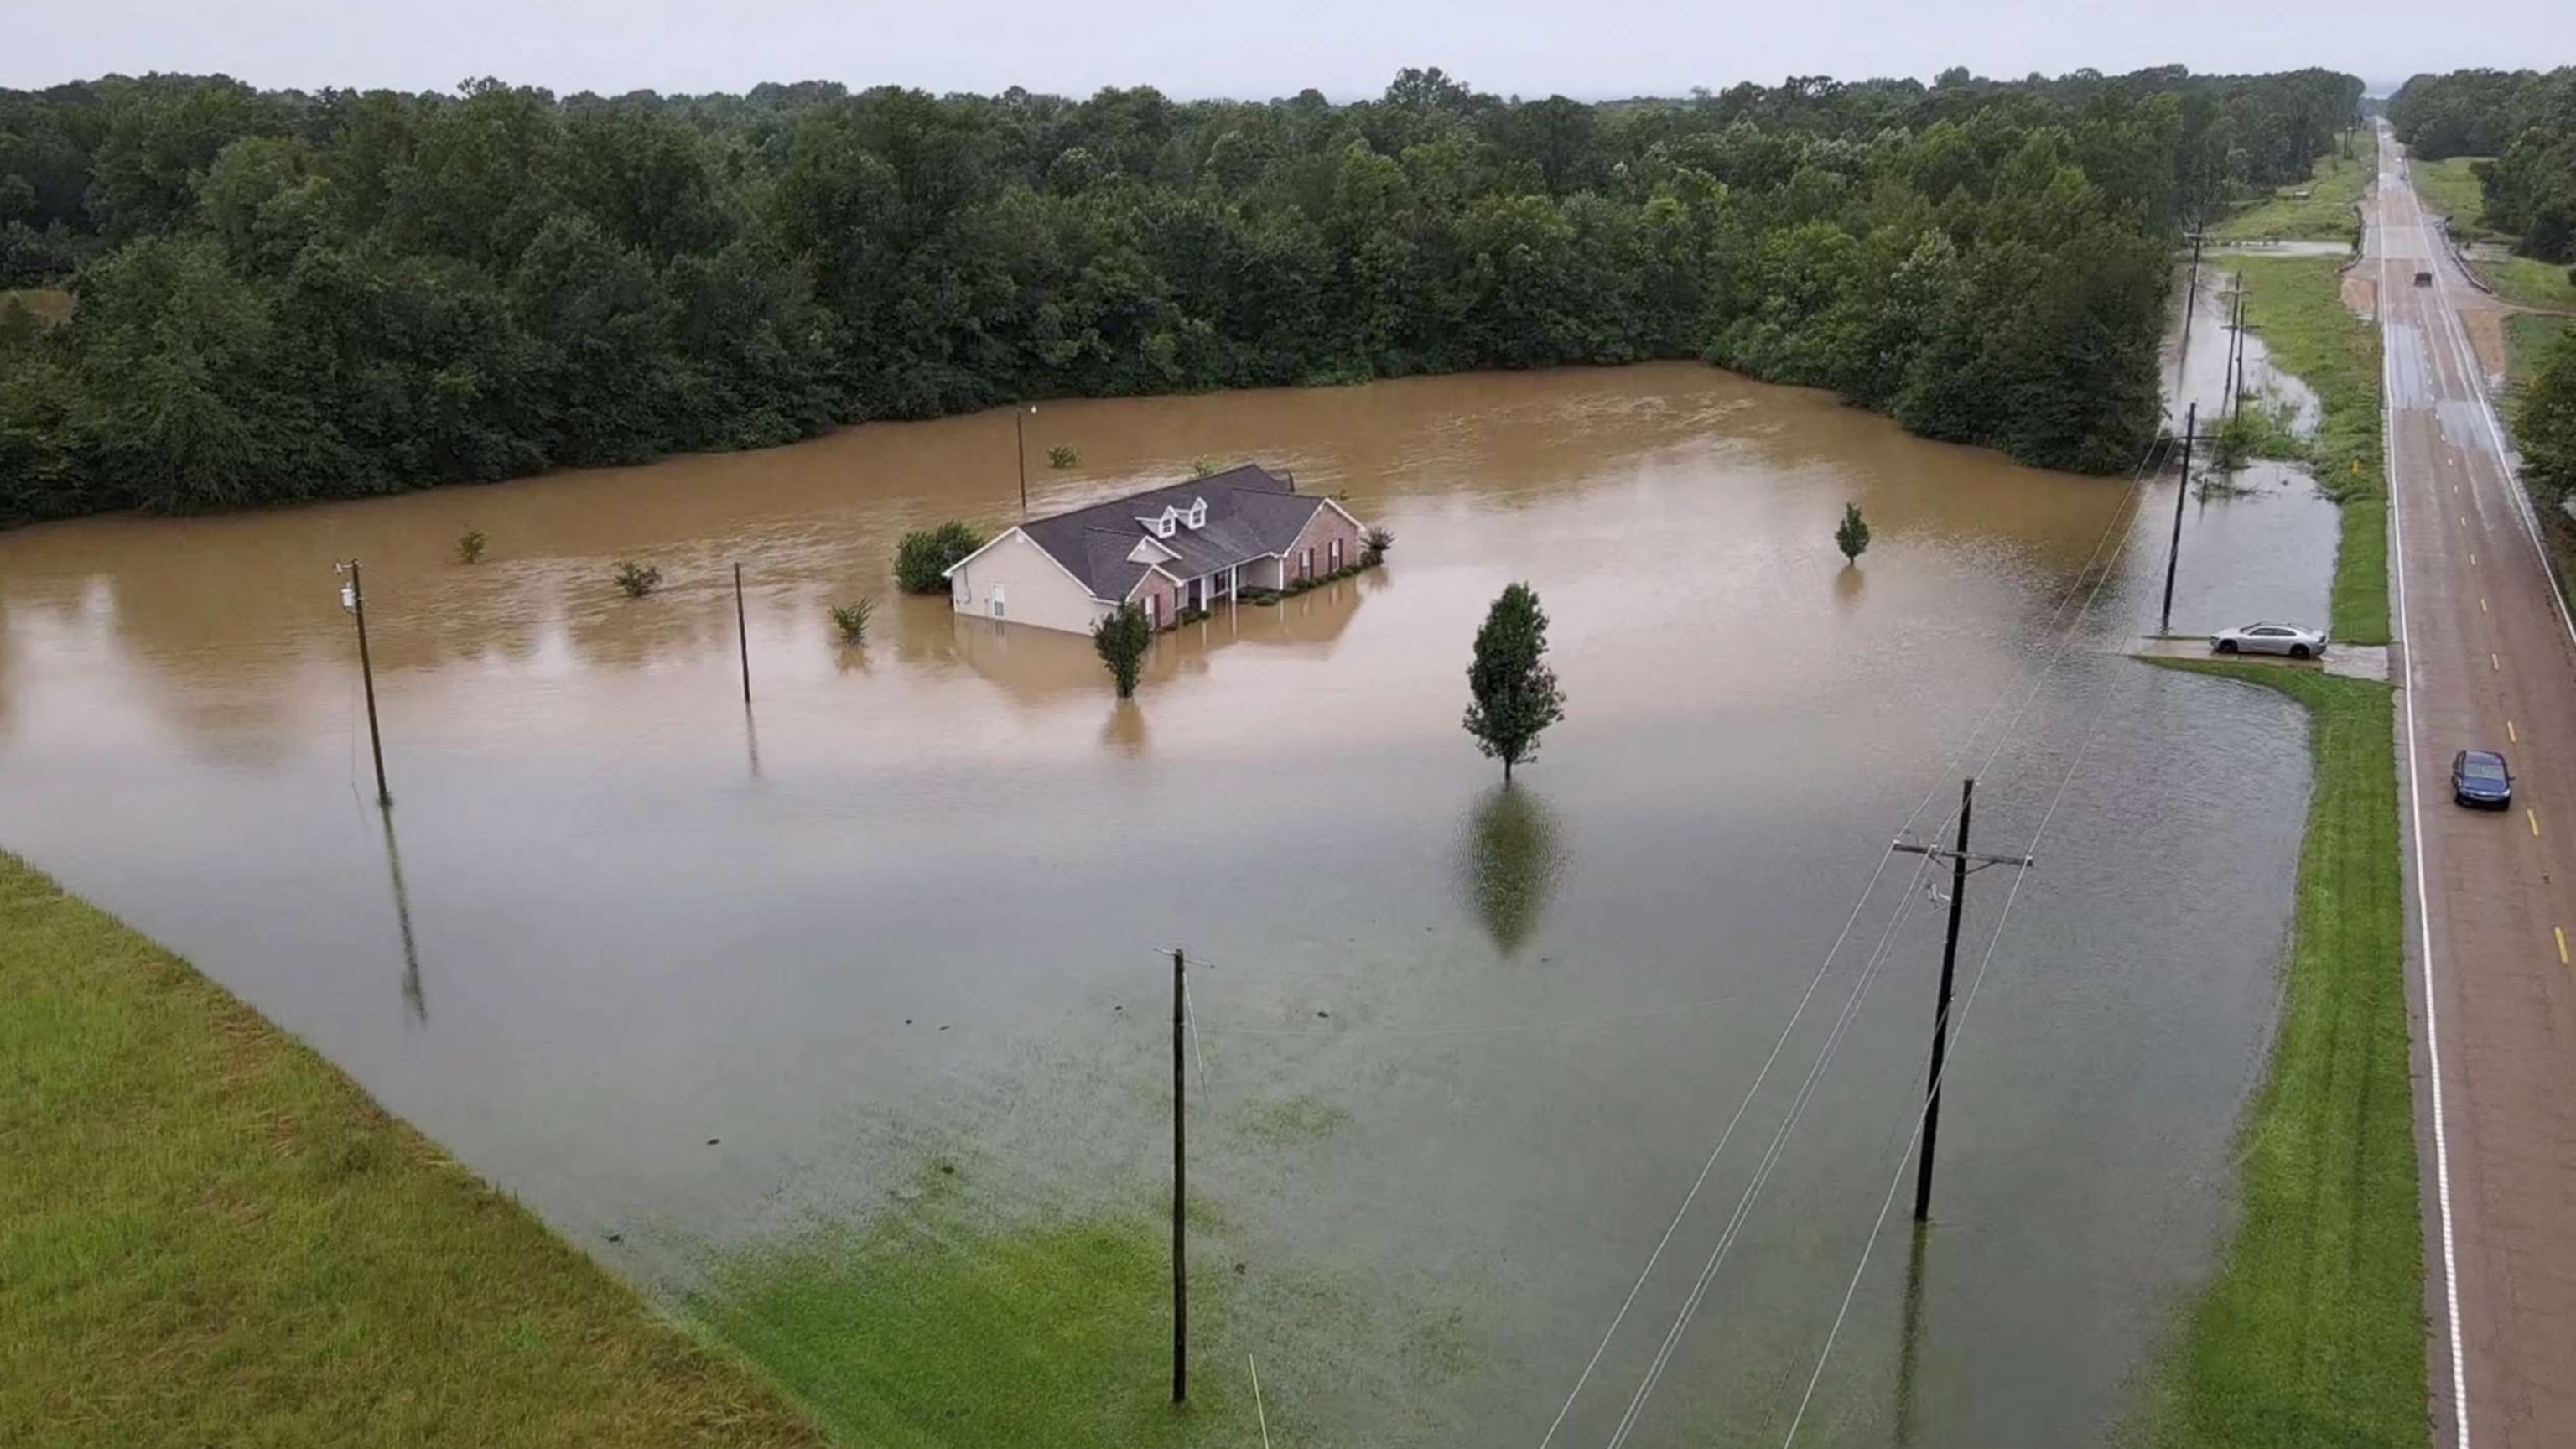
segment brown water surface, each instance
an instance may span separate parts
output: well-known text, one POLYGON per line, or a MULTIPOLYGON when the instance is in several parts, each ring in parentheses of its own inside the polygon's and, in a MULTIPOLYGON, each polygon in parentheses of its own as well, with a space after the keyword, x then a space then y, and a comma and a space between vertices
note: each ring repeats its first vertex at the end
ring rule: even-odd
MULTIPOLYGON (((1893 1223, 1870 1261, 1801 1442, 2068 1445, 2114 1424, 2227 1218, 2230 1136, 2267 1027, 2306 785, 2302 723, 2282 700, 2105 656, 2160 589, 2173 484, 2065 477, 1920 439, 1819 395, 1664 365, 1045 407, 1029 424, 1031 506, 1044 512, 1185 474, 1192 458, 1263 460, 1397 535, 1383 571, 1160 637, 1135 702, 1116 703, 1086 639, 953 617, 944 600, 889 596, 895 538, 953 515, 1000 527, 1018 512, 1009 417, 863 427, 796 447, 274 513, 191 520, 107 518, 0 535, 0 838, 196 961, 610 1263, 676 1292, 705 1255, 815 1218, 866 1219, 933 1145, 962 1145, 1028 1204, 1147 1203, 1159 1187, 1168 943, 1197 952, 1206 1185, 1248 1263, 1384 1286, 1412 1314, 1325 1332, 1255 1292, 1235 1329, 1313 1351, 1261 1371, 1309 1442, 1538 1443, 1563 1412, 1555 1443, 1757 1440, 1786 1426, 1905 1147, 1937 963, 1940 911, 1883 850, 1899 827, 1936 828, 1963 772, 1981 768, 1979 842, 2041 848, 1954 1058, 1938 1225, 1914 1263, 1893 1223), (1470 639, 1489 599, 1516 578, 1541 591, 1570 711, 1511 793, 1459 729, 1470 639), (391 829, 373 812, 352 635, 330 564, 363 559, 392 793, 391 829), (1435 1374, 1334 1360, 1330 1345, 1399 1340, 1428 1313, 1461 1344, 1435 1374), (1744 1195, 1850 993, 1868 980, 1757 1195, 1744 1195), (824 609, 866 593, 888 600, 864 649, 838 645, 824 609), (730 569, 744 562, 754 707, 740 701, 730 569), (1831 542, 1846 500, 1875 532, 1857 568, 1831 542), (662 570, 662 592, 629 601, 609 577, 629 557, 662 570), (1688 1211, 1675 1215, 1757 1077, 1762 1084, 1688 1211), (1740 1202, 1743 1227, 1669 1341, 1740 1202), (490 537, 488 562, 452 561, 469 526, 490 537)), ((2283 486, 2193 507, 2176 624, 2322 611, 2334 520, 2306 491, 2283 486)), ((1984 950, 2012 886, 1994 872, 1971 895, 1969 958, 1984 950)))

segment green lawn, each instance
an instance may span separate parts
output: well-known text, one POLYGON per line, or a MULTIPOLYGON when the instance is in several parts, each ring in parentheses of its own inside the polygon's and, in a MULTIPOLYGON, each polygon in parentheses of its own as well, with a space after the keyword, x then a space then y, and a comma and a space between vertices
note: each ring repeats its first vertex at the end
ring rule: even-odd
POLYGON ((2525 381, 2537 374, 2557 341, 2576 326, 2576 316, 2557 316, 2526 312, 2509 314, 2503 319, 2508 350, 2508 377, 2513 384, 2525 381))
POLYGON ((2499 261, 2478 263, 2478 268, 2501 299, 2523 307, 2576 314, 2576 284, 2571 284, 2567 266, 2516 256, 2499 261))
POLYGON ((2247 324, 2265 341, 2277 363, 2316 390, 2323 408, 2319 430, 2306 449, 2319 483, 2340 505, 2341 527, 2329 622, 2333 637, 2351 643, 2386 643, 2390 637, 2386 542, 2385 491, 2381 450, 2379 329, 2360 320, 2342 303, 2339 264, 2327 258, 2229 257, 2226 264, 2244 280, 2247 324))
POLYGON ((0 289, 0 308, 13 299, 25 306, 41 321, 57 325, 68 320, 73 311, 74 299, 68 291, 57 289, 26 289, 14 290, 0 289))
POLYGON ((2454 157, 2438 161, 2414 161, 2409 168, 2415 187, 2431 209, 2448 215, 2454 233, 2466 239, 2497 239, 2503 235, 2485 227, 2483 220, 2482 186, 2469 168, 2483 158, 2454 157))
POLYGON ((2147 1439, 2157 1449, 2250 1449, 2254 1446, 2426 1446, 2429 1438, 2422 1246, 2412 1108, 2391 693, 2385 686, 2274 665, 2160 660, 2152 662, 2278 690, 2306 705, 2311 719, 2314 784, 2298 875, 2281 1019, 2268 1075, 2244 1129, 2240 1217, 2215 1280, 2189 1312, 2156 1384, 2147 1439))
POLYGON ((87 1449, 101 1445, 348 1446, 821 1446, 821 1436, 753 1371, 688 1336, 516 1205, 380 1110, 341 1073, 166 952, 3 852, 0 859, 0 1339, 0 1443, 15 1449, 87 1449))
POLYGON ((2369 144, 2356 140, 2349 160, 2338 150, 2316 158, 2313 179, 2304 186, 2279 188, 2272 197, 2243 206, 2209 230, 2213 241, 2248 242, 2275 240, 2359 240, 2359 223, 2355 208, 2377 168, 2369 144))

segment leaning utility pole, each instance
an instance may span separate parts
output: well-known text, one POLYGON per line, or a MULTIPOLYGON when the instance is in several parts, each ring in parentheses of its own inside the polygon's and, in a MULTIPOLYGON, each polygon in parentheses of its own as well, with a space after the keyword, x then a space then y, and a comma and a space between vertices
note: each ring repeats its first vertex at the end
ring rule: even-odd
POLYGON ((378 783, 380 807, 389 808, 391 801, 384 768, 369 645, 364 613, 362 580, 359 563, 355 558, 336 564, 335 569, 347 579, 342 592, 343 607, 355 617, 375 774, 378 783))
POLYGON ((1971 871, 1999 864, 2028 868, 2036 863, 2032 856, 1972 855, 1968 850, 1975 778, 1964 778, 1955 849, 1897 841, 1891 849, 1952 862, 1953 874, 1946 937, 1933 1030, 1927 1094, 1913 1218, 1919 1223, 1927 1221, 1929 1208, 1957 952, 1964 908, 1964 884, 1971 871))
POLYGON ((1185 961, 1183 950, 1174 948, 1172 955, 1174 989, 1173 1002, 1173 1174, 1171 1236, 1173 1302, 1172 1403, 1187 1402, 1187 1340, 1186 1195, 1184 1033, 1185 961))
POLYGON ((2187 408, 2187 423, 2165 585, 2159 635, 2170 634, 2170 618, 2177 571, 2179 544, 2185 500, 2189 490, 2189 471, 2196 430, 2196 402, 2187 408))
POLYGON ((1021 509, 1024 518, 1028 511, 1028 497, 1026 472, 1025 417, 1036 412, 1036 406, 1032 404, 1024 408, 1014 405, 1016 455, 1021 509))
POLYGON ((752 703, 751 684, 748 659, 747 628, 743 596, 742 565, 738 561, 733 564, 733 578, 737 609, 738 642, 740 651, 743 699, 747 707, 752 703))
POLYGON ((2203 237, 2199 222, 2195 220, 2192 238, 2192 262, 2186 302, 2184 324, 2178 345, 2176 390, 2178 394, 2184 391, 2184 380, 2187 369, 2188 348, 2196 305, 2198 278, 2200 267, 2203 237))

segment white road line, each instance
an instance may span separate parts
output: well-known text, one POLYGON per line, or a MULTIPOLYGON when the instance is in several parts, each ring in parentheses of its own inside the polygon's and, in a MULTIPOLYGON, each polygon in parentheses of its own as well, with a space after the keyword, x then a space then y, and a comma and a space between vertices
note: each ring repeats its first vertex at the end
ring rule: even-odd
MULTIPOLYGON (((2403 695, 2407 753, 2407 776, 2418 915, 2440 1227, 2457 1449, 2471 1449, 2468 1391, 2466 1387, 2436 994, 2433 978, 2433 951, 2424 860, 2418 737, 2414 710, 2415 674, 2408 614, 2399 487, 2396 480, 2397 456, 2394 447, 2393 405, 2383 403, 2383 442, 2388 464, 2389 517, 2400 645, 2404 660, 2403 695)), ((2392 355, 2387 311, 2383 311, 2383 389, 2387 388, 2392 355)), ((2381 282, 2386 286, 2387 198, 2381 197, 2380 216, 2383 252, 2381 282)))

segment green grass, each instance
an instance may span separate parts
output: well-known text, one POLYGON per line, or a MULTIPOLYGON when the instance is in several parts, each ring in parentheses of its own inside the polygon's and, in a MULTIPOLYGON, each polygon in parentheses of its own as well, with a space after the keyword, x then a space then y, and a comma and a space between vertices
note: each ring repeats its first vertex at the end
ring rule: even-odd
POLYGON ((0 308, 12 299, 25 306, 42 322, 57 325, 70 319, 74 305, 74 297, 66 289, 0 289, 0 308))
POLYGON ((2315 159, 2313 179, 2303 187, 2280 187, 2272 197, 2246 205, 2209 230, 2212 239, 2225 242, 2248 242, 2278 240, 2359 240, 2359 224, 2355 207, 2376 170, 2367 141, 2356 143, 2348 160, 2339 149, 2315 159), (2292 194, 2300 189, 2309 193, 2303 197, 2292 194))
POLYGON ((2429 1442, 2423 1270, 2412 1109, 2391 691, 2381 685, 2278 666, 2158 659, 2155 663, 2278 690, 2307 706, 2312 728, 2313 788, 2299 869, 2281 1018, 2268 1074, 2244 1131, 2241 1213, 2215 1279, 2189 1313, 2159 1376, 2146 1437, 2158 1449, 2247 1449, 2251 1446, 2422 1446, 2429 1442))
POLYGON ((994 1223, 974 1206, 978 1190, 960 1177, 933 1174, 914 1201, 866 1226, 832 1225, 738 1255, 718 1268, 691 1311, 727 1341, 772 1368, 841 1442, 898 1449, 934 1446, 1132 1446, 1257 1443, 1259 1432, 1241 1350, 1227 1335, 1232 1260, 1194 1232, 1191 1332, 1196 1367, 1186 1409, 1169 1403, 1171 1335, 1168 1223, 1156 1214, 1107 1212, 1036 1224, 994 1223))
POLYGON ((2576 318, 2530 313, 2512 313, 2503 319, 2508 352, 2508 376, 2511 383, 2520 384, 2537 375, 2557 342, 2576 326, 2576 318))
POLYGON ((2454 233, 2467 239, 2497 239, 2503 235, 2484 226, 2482 186, 2468 168, 2482 158, 2455 157, 2437 161, 2414 161, 2409 168, 2416 189, 2434 210, 2447 215, 2454 233))
POLYGON ((2331 598, 2331 634, 2340 641, 2365 644, 2387 643, 2390 635, 2381 421, 2380 335, 2377 328, 2360 320, 2342 303, 2339 264, 2326 258, 2230 257, 2227 264, 2244 279, 2247 323, 2262 338, 2279 366, 2299 377, 2318 394, 2322 410, 2318 431, 2306 451, 2320 486, 2340 504, 2340 535, 2331 598))
POLYGON ((2568 266, 2518 256, 2477 264, 2483 276, 2501 299, 2521 307, 2576 314, 2576 285, 2570 284, 2568 266))
POLYGON ((16 1449, 86 1449, 97 1445, 408 1446, 809 1446, 821 1437, 753 1371, 690 1338, 532 1217, 381 1111, 343 1075, 169 954, 0 852, 0 1444, 16 1449))

